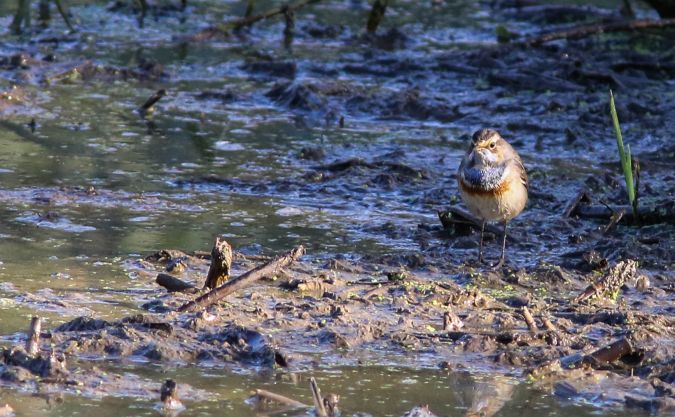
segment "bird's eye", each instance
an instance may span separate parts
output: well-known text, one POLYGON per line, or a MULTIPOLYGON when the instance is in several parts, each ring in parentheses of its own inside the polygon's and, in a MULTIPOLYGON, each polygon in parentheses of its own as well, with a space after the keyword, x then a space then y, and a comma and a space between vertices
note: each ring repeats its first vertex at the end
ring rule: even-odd
POLYGON ((491 142, 489 146, 490 149, 495 149, 496 147, 496 142, 491 142))

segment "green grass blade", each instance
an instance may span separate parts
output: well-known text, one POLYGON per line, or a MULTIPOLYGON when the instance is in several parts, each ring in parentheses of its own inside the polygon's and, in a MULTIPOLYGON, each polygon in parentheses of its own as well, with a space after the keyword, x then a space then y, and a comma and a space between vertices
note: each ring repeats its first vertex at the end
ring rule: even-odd
POLYGON ((615 105, 614 97, 612 92, 610 89, 610 112, 615 133, 617 142, 621 165, 625 180, 629 203, 633 210, 634 217, 637 219, 637 203, 635 200, 635 192, 632 169, 632 157, 629 144, 624 148, 623 138, 615 105))

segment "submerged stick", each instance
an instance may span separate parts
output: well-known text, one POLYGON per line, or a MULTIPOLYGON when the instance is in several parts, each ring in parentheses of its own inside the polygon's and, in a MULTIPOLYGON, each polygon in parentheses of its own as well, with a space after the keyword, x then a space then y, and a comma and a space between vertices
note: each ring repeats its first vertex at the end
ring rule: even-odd
POLYGON ((560 39, 573 39, 582 38, 590 35, 602 33, 615 32, 630 31, 646 29, 662 28, 675 26, 675 17, 668 19, 645 19, 605 23, 582 25, 543 34, 527 38, 519 42, 515 42, 516 45, 533 46, 560 39))
POLYGON ((59 12, 59 13, 70 30, 73 31, 75 30, 69 18, 67 9, 63 6, 62 0, 55 0, 56 5, 59 12))
POLYGON ((36 355, 39 351, 39 346, 41 329, 42 319, 38 316, 33 316, 31 322, 28 337, 26 344, 26 352, 32 356, 36 355))
POLYGON ((228 242, 221 238, 217 237, 211 252, 211 262, 204 286, 204 289, 213 289, 220 286, 228 280, 230 275, 233 252, 231 247, 228 242))
POLYGON ((309 408, 308 405, 285 396, 268 391, 260 389, 256 389, 255 394, 258 398, 278 403, 289 407, 296 408, 309 408))
POLYGON ((293 13, 308 5, 316 3, 322 0, 302 0, 295 3, 288 4, 273 8, 263 13, 245 17, 240 19, 225 23, 221 25, 208 28, 190 37, 195 40, 207 39, 218 34, 225 34, 229 32, 251 26, 256 23, 276 16, 288 13, 293 13))
POLYGON ((171 275, 164 273, 159 273, 156 278, 156 283, 161 286, 167 289, 168 292, 179 292, 194 293, 199 291, 195 286, 171 275))
POLYGON ((153 107, 160 99, 166 95, 166 89, 160 89, 147 99, 143 105, 138 108, 138 112, 142 115, 152 111, 153 107))
POLYGON ((178 308, 179 312, 191 311, 208 306, 215 303, 230 294, 246 287, 265 276, 273 275, 281 269, 295 261, 305 253, 305 248, 301 245, 284 255, 273 259, 267 263, 256 268, 238 277, 227 282, 192 301, 185 304, 178 308))

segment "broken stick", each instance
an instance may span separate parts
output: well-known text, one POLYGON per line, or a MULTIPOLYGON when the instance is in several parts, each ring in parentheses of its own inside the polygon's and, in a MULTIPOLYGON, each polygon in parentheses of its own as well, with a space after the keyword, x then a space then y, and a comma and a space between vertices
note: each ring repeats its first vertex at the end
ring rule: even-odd
POLYGON ((316 381, 314 377, 310 377, 310 387, 317 417, 329 417, 324 406, 323 398, 321 396, 321 392, 316 381))
POLYGON ((554 324, 552 323, 550 319, 546 318, 542 318, 542 322, 547 331, 557 332, 558 330, 554 324))
POLYGON ((39 351, 39 345, 41 329, 42 320, 39 316, 34 316, 31 321, 29 333, 28 338, 26 344, 26 351, 28 355, 35 356, 39 351))
POLYGON ((185 304, 178 308, 178 312, 182 312, 191 311, 208 306, 217 302, 228 295, 234 292, 246 287, 265 276, 269 276, 275 274, 282 268, 289 265, 300 257, 305 253, 305 248, 301 245, 282 256, 273 259, 265 264, 247 272, 240 276, 227 282, 192 301, 185 304))
POLYGON ((526 306, 522 306, 522 313, 525 321, 531 333, 537 333, 539 329, 538 328, 536 324, 534 319, 529 310, 526 306))
POLYGON ((583 359, 583 363, 598 364, 605 364, 613 362, 623 357, 624 356, 633 352, 633 348, 629 340, 625 337, 617 341, 590 354, 583 359))
POLYGON ((211 252, 211 262, 204 286, 204 289, 213 289, 222 285, 229 279, 233 254, 232 249, 229 243, 217 236, 211 252))

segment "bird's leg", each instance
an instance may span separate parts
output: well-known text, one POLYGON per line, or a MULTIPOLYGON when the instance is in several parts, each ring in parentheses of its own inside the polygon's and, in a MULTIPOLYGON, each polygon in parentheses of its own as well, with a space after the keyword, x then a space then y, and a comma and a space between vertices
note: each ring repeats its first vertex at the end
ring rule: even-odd
POLYGON ((504 221, 503 236, 501 255, 498 263, 493 266, 494 269, 498 269, 498 268, 502 267, 505 261, 505 248, 506 244, 507 228, 507 221, 504 221))
POLYGON ((479 247, 479 256, 478 260, 479 264, 483 263, 484 262, 483 255, 483 242, 485 225, 486 221, 484 219, 481 224, 481 231, 479 247))

